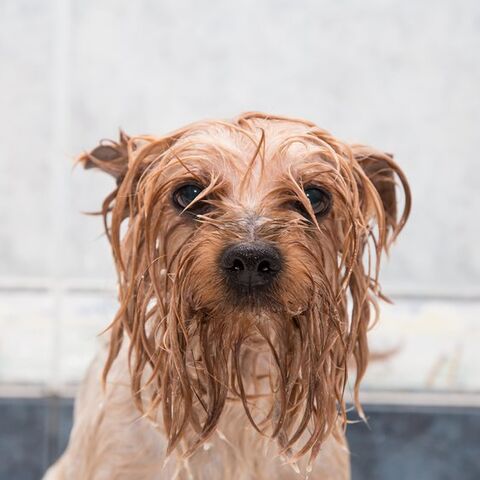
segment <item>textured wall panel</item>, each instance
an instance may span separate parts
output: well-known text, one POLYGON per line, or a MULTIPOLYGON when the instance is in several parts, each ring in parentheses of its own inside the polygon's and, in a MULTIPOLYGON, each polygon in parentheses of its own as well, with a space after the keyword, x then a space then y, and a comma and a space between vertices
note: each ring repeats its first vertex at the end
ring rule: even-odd
POLYGON ((49 270, 51 231, 51 207, 49 201, 52 187, 50 161, 52 99, 50 78, 52 73, 51 34, 53 24, 51 2, 19 0, 5 0, 0 3, 0 128, 1 135, 0 148, 0 277, 14 277, 45 276, 49 270))
POLYGON ((480 128, 480 4, 474 0, 411 3, 398 0, 354 2, 302 1, 228 2, 212 1, 207 4, 190 1, 135 1, 117 0, 72 2, 66 21, 65 50, 52 71, 50 53, 51 31, 58 27, 60 16, 50 17, 50 4, 32 1, 2 2, 2 24, 1 129, 5 136, 1 148, 1 183, 0 202, 2 276, 43 275, 50 267, 43 253, 55 231, 62 238, 57 258, 47 257, 61 265, 55 271, 84 280, 113 277, 100 222, 80 216, 78 211, 95 209, 112 184, 100 175, 70 170, 69 160, 101 138, 115 136, 119 126, 132 133, 162 133, 198 118, 231 116, 243 110, 254 109, 308 117, 346 139, 366 142, 394 153, 410 178, 414 194, 414 213, 385 273, 385 282, 408 292, 427 291, 457 292, 480 291, 480 254, 478 250, 480 196, 477 139, 480 128), (50 92, 64 96, 65 143, 47 163, 51 107, 50 92), (51 193, 48 170, 65 161, 60 195, 58 177, 51 193), (57 70, 64 71, 66 90, 49 88, 57 70), (53 231, 51 210, 62 216, 53 231))

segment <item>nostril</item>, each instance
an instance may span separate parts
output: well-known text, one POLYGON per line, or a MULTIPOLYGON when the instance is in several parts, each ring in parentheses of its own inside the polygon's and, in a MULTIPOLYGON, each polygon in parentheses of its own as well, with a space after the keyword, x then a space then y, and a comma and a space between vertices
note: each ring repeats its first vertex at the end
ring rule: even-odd
POLYGON ((267 260, 263 260, 258 264, 257 269, 257 271, 261 273, 269 273, 273 270, 272 269, 270 262, 267 260))
POLYGON ((232 271, 241 271, 245 269, 245 265, 243 263, 240 259, 234 259, 231 268, 232 271))

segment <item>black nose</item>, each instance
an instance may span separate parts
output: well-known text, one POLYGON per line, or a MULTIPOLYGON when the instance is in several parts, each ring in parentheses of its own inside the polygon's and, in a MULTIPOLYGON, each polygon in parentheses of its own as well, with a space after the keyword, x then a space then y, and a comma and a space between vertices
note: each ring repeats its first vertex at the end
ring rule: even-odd
POLYGON ((270 284, 280 271, 282 266, 282 261, 280 253, 276 247, 263 242, 253 242, 249 243, 241 243, 228 247, 223 253, 220 261, 221 267, 225 273, 228 282, 234 287, 247 288, 263 286, 270 284))

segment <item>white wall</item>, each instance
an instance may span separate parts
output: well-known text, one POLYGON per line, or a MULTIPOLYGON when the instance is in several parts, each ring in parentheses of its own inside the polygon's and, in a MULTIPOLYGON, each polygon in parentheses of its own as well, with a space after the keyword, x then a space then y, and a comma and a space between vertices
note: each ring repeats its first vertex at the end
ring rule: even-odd
POLYGON ((60 329, 66 285, 95 288, 114 285, 108 246, 102 236, 101 220, 83 216, 78 212, 97 209, 113 182, 99 174, 72 169, 71 158, 103 137, 115 137, 119 126, 131 133, 161 134, 190 121, 208 117, 228 117, 252 109, 308 118, 348 140, 366 142, 394 153, 410 179, 414 197, 413 215, 383 275, 388 291, 409 296, 435 295, 453 297, 480 296, 480 173, 478 153, 480 130, 480 1, 433 0, 418 2, 399 0, 282 1, 168 0, 1 0, 0 9, 0 285, 6 291, 34 286, 51 296, 54 307, 52 333, 60 329))

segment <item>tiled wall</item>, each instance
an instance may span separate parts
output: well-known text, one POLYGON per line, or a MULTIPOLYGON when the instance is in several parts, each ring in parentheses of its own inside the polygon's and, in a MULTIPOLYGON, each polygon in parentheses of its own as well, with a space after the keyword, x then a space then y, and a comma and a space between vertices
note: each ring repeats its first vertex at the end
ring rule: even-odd
MULTIPOLYGON (((102 137, 114 137, 119 126, 131 133, 162 133, 197 118, 230 116, 252 109, 306 117, 346 139, 366 142, 394 153, 410 179, 415 198, 411 220, 383 273, 388 292, 411 298, 449 297, 454 318, 458 318, 457 300, 480 298, 480 221, 480 173, 477 144, 480 127, 480 3, 476 0, 407 2, 398 0, 333 2, 310 0, 294 2, 271 0, 260 2, 121 0, 1 0, 0 5, 0 281, 1 296, 0 381, 35 381, 62 382, 64 373, 75 370, 75 365, 59 361, 79 337, 89 341, 75 346, 87 359, 94 349, 93 336, 111 317, 114 282, 109 252, 99 219, 82 216, 79 212, 95 210, 113 183, 99 174, 72 169, 72 158, 102 137), (26 366, 31 358, 39 375, 26 366), (23 374, 13 373, 19 364, 23 374)), ((475 338, 460 331, 457 342, 475 338)))
MULTIPOLYGON (((363 386, 367 391, 414 392, 480 392, 480 377, 478 373, 478 346, 480 342, 480 304, 476 302, 433 301, 397 299, 395 305, 383 305, 381 322, 370 332, 370 347, 375 356, 390 353, 384 359, 370 363, 363 386)), ((65 292, 58 303, 45 292, 17 292, 0 292, 0 395, 2 382, 10 384, 32 384, 63 392, 63 387, 77 384, 83 377, 87 366, 93 357, 101 339, 98 335, 107 325, 114 315, 116 304, 114 292, 65 292)))

